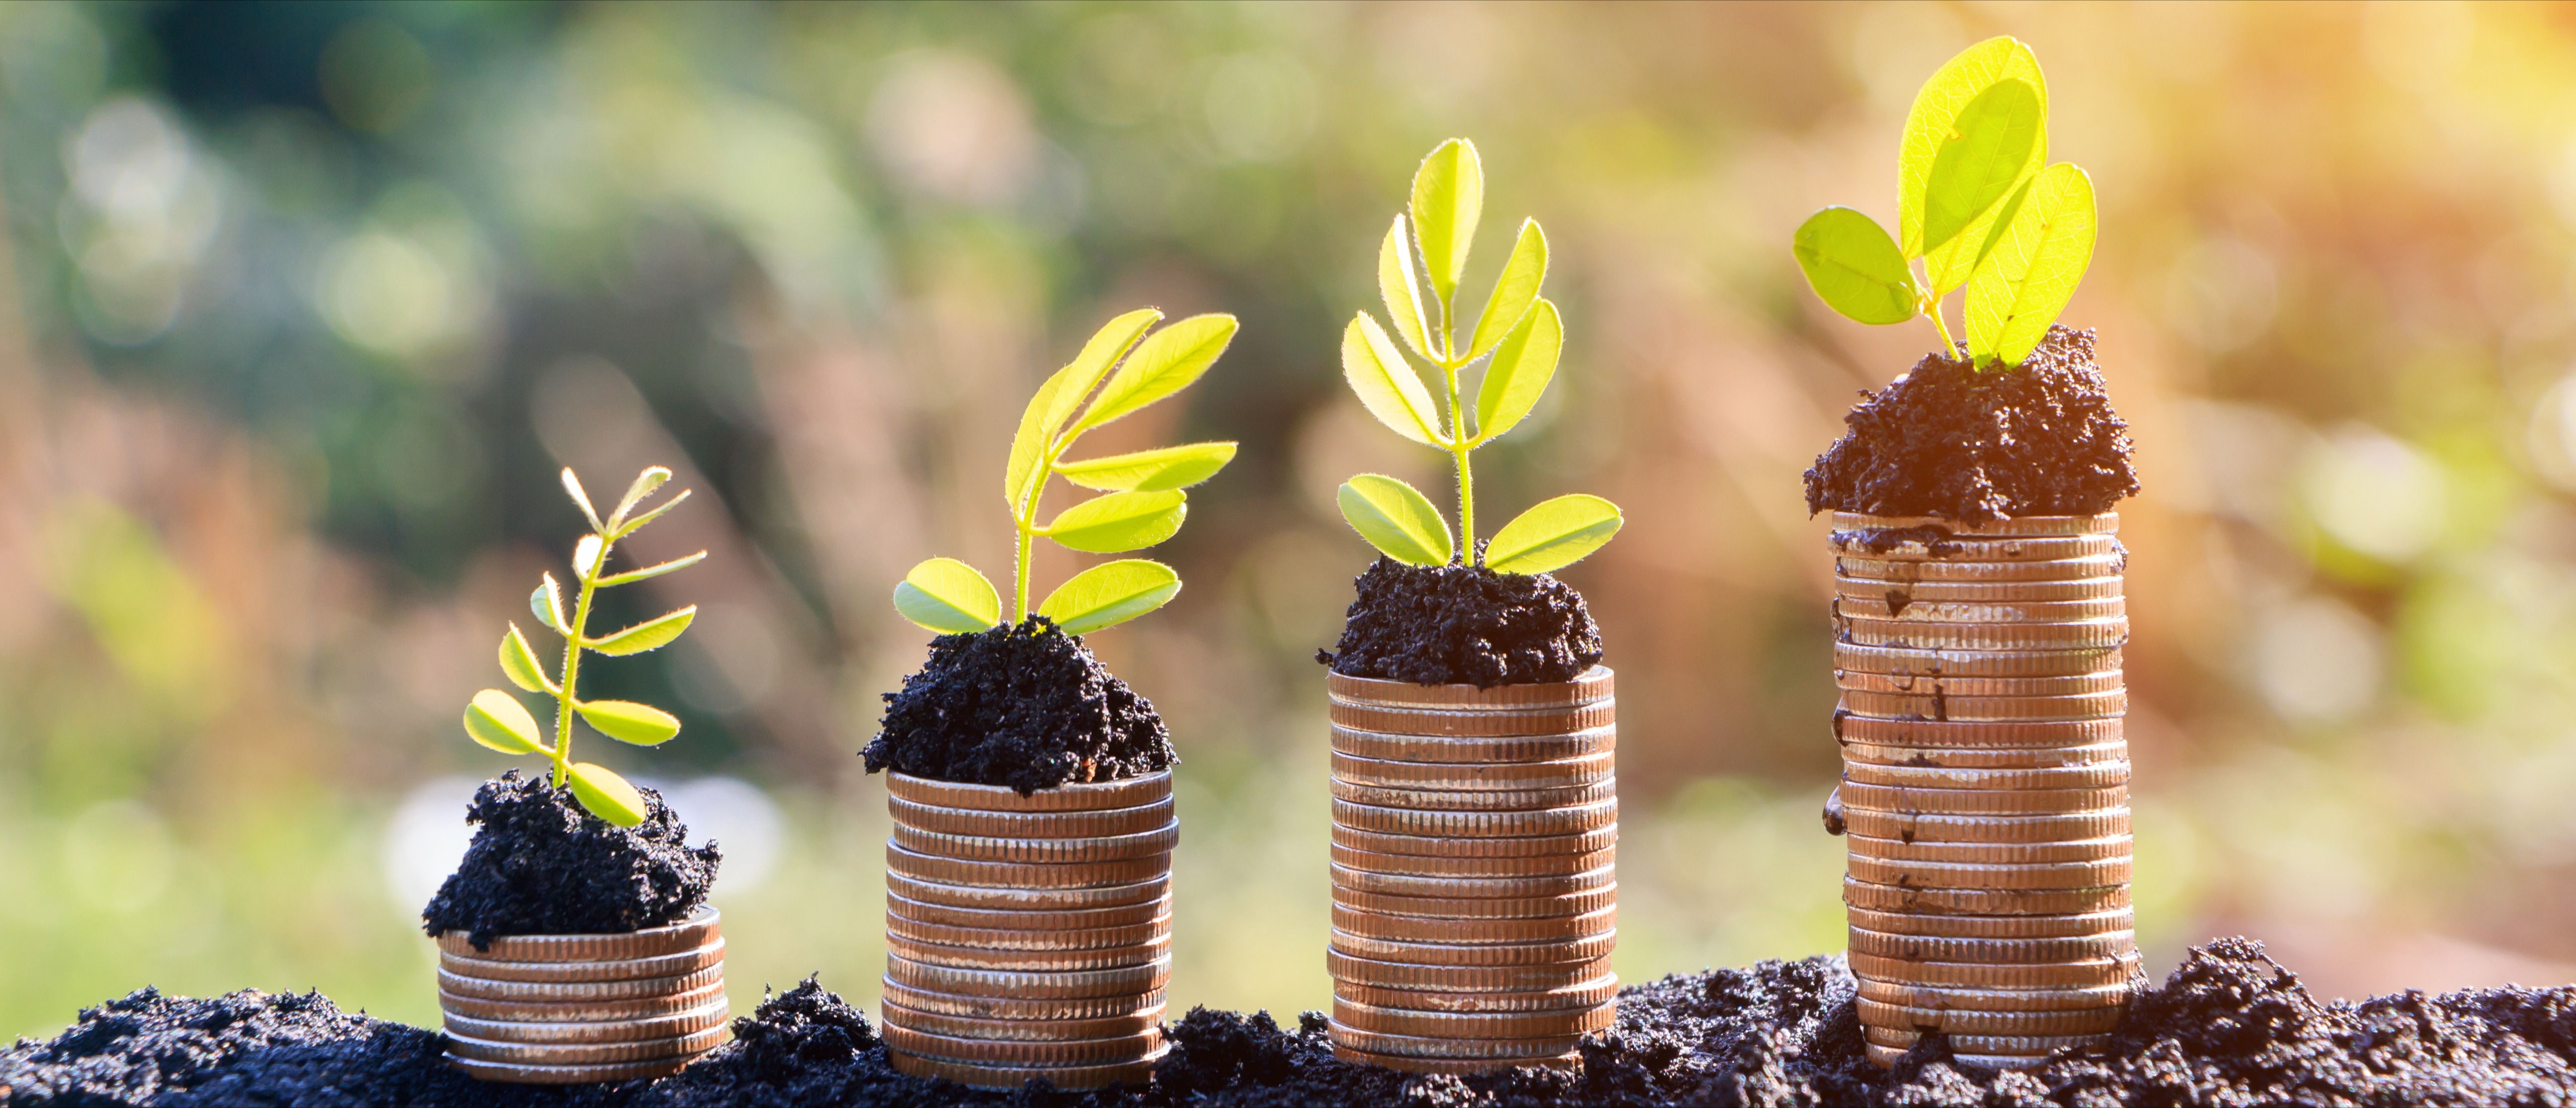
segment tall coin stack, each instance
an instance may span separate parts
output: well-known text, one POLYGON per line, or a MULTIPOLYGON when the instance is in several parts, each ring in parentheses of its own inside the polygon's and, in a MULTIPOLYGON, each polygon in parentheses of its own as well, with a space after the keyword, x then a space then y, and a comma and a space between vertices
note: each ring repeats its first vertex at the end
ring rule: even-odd
POLYGON ((2097 1041, 2119 1021, 2139 969, 2129 888, 2132 849, 2121 649, 2128 636, 2116 515, 2014 518, 1972 528, 1943 521, 1838 513, 1835 517, 1837 732, 1846 770, 1827 812, 1828 827, 1848 835, 1847 905, 1850 967, 1859 981, 1858 1009, 1872 1061, 1889 1066, 1928 1031, 1943 1031, 1962 1060, 2000 1068, 2032 1066, 2056 1049, 2097 1041))
POLYGON ((1331 675, 1333 928, 1327 956, 1336 991, 1330 1034, 1337 1055, 1348 1061, 1423 1073, 1464 1073, 1521 1065, 1572 1063, 1579 1039, 1612 1024, 1617 986, 1609 958, 1615 941, 1615 732, 1612 670, 1596 667, 1575 681, 1512 686, 1428 685, 1331 675))
POLYGON ((462 931, 440 933, 438 982, 449 1063, 480 1079, 509 1083, 556 1084, 622 1081, 672 1074, 724 1040, 728 1013, 723 977, 724 944, 717 909, 704 906, 681 923, 629 933, 502 936, 478 951, 462 931))
POLYGON ((1114 782, 1063 785, 1023 796, 1009 787, 960 784, 889 774, 893 833, 888 845, 888 964, 882 1000, 883 1033, 894 1069, 983 1087, 1015 1089, 1033 1077, 1070 1089, 1145 1081, 1166 1049, 1161 1027, 1170 972, 1170 859, 1178 837, 1168 771, 1114 782))

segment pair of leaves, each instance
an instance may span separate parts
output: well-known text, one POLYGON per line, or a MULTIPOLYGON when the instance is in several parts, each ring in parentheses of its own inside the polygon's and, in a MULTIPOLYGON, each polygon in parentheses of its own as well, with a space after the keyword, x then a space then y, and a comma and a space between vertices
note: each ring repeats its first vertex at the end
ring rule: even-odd
MULTIPOLYGON (((554 754, 533 717, 517 699, 501 689, 483 689, 474 696, 464 715, 465 730, 477 743, 505 754, 554 754)), ((575 712, 603 734, 631 745, 654 746, 675 737, 682 725, 674 716, 653 707, 626 700, 576 701, 575 712)))
MULTIPOLYGON (((1451 426, 1443 428, 1428 388, 1372 317, 1362 311, 1346 329, 1341 352, 1345 377, 1367 410, 1382 423, 1412 441, 1446 450, 1468 433, 1452 412, 1451 426)), ((1495 439, 1529 415, 1552 379, 1564 344, 1562 318, 1553 303, 1536 297, 1517 323, 1497 340, 1477 396, 1475 433, 1463 440, 1471 447, 1495 439)))
POLYGON ((628 516, 647 497, 672 478, 672 473, 667 467, 651 466, 639 472, 613 512, 603 520, 573 470, 567 466, 561 471, 560 478, 565 490, 597 534, 611 539, 622 538, 639 530, 686 499, 690 491, 685 490, 644 515, 630 520, 628 516))
MULTIPOLYGON (((1585 494, 1569 494, 1540 503, 1505 525, 1488 543, 1484 555, 1485 567, 1501 573, 1537 574, 1568 566, 1608 543, 1624 523, 1618 508, 1606 499, 1585 494)), ((1410 484, 1385 475, 1363 474, 1341 485, 1336 498, 1345 520, 1373 546, 1399 562, 1423 566, 1447 564, 1457 553, 1450 531, 1438 508, 1410 484)))
MULTIPOLYGON (((535 720, 515 698, 499 690, 487 689, 477 693, 465 712, 464 725, 469 735, 480 744, 506 754, 554 754, 553 749, 541 740, 535 720)), ((569 784, 584 807, 607 822, 627 828, 641 824, 647 815, 647 807, 639 791, 616 773, 594 763, 576 762, 566 767, 569 784)), ((677 721, 670 721, 670 731, 676 733, 677 721)))
MULTIPOLYGON (((605 636, 582 639, 583 648, 613 656, 629 656, 657 649, 677 639, 693 622, 698 607, 692 605, 605 636)), ((502 643, 499 656, 501 667, 513 683, 531 692, 555 692, 556 687, 520 630, 512 623, 502 643)), ((542 584, 533 599, 538 602, 539 619, 552 625, 544 602, 550 598, 548 587, 542 584)))
MULTIPOLYGON (((1074 360, 1044 382, 1025 410, 1013 441, 1005 476, 1005 498, 1016 519, 1032 505, 1045 477, 1044 469, 1071 439, 1173 395, 1201 377, 1226 350, 1239 325, 1231 315, 1209 314, 1182 319, 1148 336, 1145 331, 1163 317, 1157 309, 1140 309, 1114 318, 1094 334, 1074 360)), ((1135 464, 1133 455, 1099 461, 1135 464)), ((1195 481, 1161 486, 1173 489, 1195 481)))
MULTIPOLYGON (((1119 624, 1165 605, 1180 589, 1179 577, 1169 567, 1144 559, 1125 559, 1091 567, 1060 585, 1037 609, 1068 633, 1085 634, 1119 624)), ((915 566, 895 591, 895 605, 902 615, 928 630, 944 634, 981 632, 999 623, 1000 599, 996 588, 975 569, 956 559, 934 557, 915 566)))

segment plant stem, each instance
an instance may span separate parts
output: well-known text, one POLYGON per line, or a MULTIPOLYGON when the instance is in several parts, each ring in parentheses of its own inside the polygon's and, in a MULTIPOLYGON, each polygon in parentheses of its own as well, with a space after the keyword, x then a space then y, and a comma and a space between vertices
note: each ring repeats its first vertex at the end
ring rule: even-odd
POLYGON ((1449 301, 1442 299, 1441 356, 1437 363, 1443 372, 1447 390, 1450 448, 1455 463, 1459 497, 1459 557, 1462 565, 1479 565, 1482 561, 1475 548, 1474 502, 1469 454, 1474 446, 1466 431, 1459 374, 1465 363, 1457 357, 1453 315, 1449 301))
POLYGON ((1938 301, 1933 301, 1928 306, 1927 313, 1934 324, 1943 344, 1945 357, 1957 357, 1958 348, 1945 322, 1938 301))
POLYGON ((577 699, 575 691, 587 620, 595 594, 600 570, 606 564, 610 546, 609 539, 603 534, 599 552, 591 566, 577 567, 580 584, 575 612, 569 629, 565 629, 566 649, 558 690, 553 785, 562 789, 568 782, 569 744, 577 699))
POLYGON ((1015 627, 1027 617, 1033 548, 1033 527, 1034 503, 1015 519, 1016 530, 1014 611, 1010 624, 1015 627))

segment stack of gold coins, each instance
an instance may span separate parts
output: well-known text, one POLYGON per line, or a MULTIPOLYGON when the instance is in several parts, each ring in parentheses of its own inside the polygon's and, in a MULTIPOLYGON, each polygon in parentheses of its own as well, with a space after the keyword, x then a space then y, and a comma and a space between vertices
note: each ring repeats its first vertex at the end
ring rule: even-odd
POLYGON ((1580 1038, 1612 1024, 1617 983, 1609 958, 1615 939, 1615 732, 1612 670, 1599 666, 1571 682, 1476 688, 1330 676, 1334 900, 1328 966, 1336 985, 1330 1039, 1345 1061, 1427 1073, 1467 1073, 1513 1066, 1570 1064, 1580 1038))
POLYGON ((1008 787, 960 784, 889 774, 894 831, 888 845, 888 963, 882 1003, 883 1033, 896 1070, 984 1087, 1015 1089, 1034 1077, 1068 1089, 1145 1081, 1166 1049, 1161 1026, 1170 971, 1170 861, 1178 836, 1168 771, 1122 781, 1058 786, 1025 796, 1008 787))
POLYGON ((2128 636, 2116 515, 2014 518, 1983 526, 1837 513, 1831 542, 1836 558, 1836 675, 1842 698, 1834 720, 1846 771, 1827 812, 1827 825, 1848 836, 1849 965, 1859 981, 1859 1014, 1873 1061, 1890 1065, 1927 1032, 1943 1031, 1962 1060, 1994 1067, 2032 1066, 2056 1049, 2097 1041, 2120 1020, 2138 970, 2130 896, 2131 842, 2122 650, 2128 636))
POLYGON ((523 935, 495 937, 487 949, 477 949, 462 931, 439 934, 439 994, 450 1064, 486 1081, 545 1084, 622 1081, 673 1074, 724 1039, 728 1012, 723 980, 724 943, 716 909, 704 906, 679 924, 620 934, 523 935))

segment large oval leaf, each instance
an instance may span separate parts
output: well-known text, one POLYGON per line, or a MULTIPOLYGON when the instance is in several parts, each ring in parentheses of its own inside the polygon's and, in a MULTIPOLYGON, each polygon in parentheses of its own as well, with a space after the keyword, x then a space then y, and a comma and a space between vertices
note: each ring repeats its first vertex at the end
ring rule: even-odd
POLYGON ((475 694, 465 712, 463 719, 465 730, 474 741, 493 750, 512 755, 550 752, 550 748, 541 740, 537 723, 523 705, 508 693, 495 689, 484 689, 475 694))
POLYGON ((1208 480, 1236 456, 1237 442, 1207 442, 1122 454, 1056 465, 1055 472, 1077 486, 1106 491, 1154 491, 1185 488, 1208 480))
POLYGON ((577 703, 576 708, 582 718, 594 728, 613 739, 635 745, 654 746, 673 738, 681 729, 681 721, 668 713, 644 704, 628 701, 600 700, 577 703))
POLYGON ((939 634, 977 633, 996 626, 1000 618, 1000 599, 994 586, 974 568, 956 559, 942 557, 925 560, 913 567, 894 591, 894 603, 899 613, 919 626, 939 634))
POLYGON ((1904 258, 1925 255, 1926 195, 1932 170, 1944 141, 1952 135, 1957 118, 1972 100, 1999 81, 2018 78, 2031 86, 2039 101, 2040 148, 2033 156, 2045 160, 2046 83, 2034 55, 2026 45, 2008 36, 2000 36, 1975 44, 1947 61, 1921 88, 1910 109, 1900 149, 1899 236, 1904 258))
POLYGON ((1534 219, 1525 219, 1513 249, 1474 331, 1468 354, 1471 360, 1494 350, 1524 319, 1538 298, 1547 268, 1548 251, 1543 232, 1534 219))
POLYGON ((1563 327, 1555 305, 1542 297, 1496 349, 1480 386, 1477 401, 1477 443, 1495 439, 1526 417, 1546 390, 1559 360, 1563 344, 1563 327))
POLYGON ((1417 241, 1435 295, 1443 306, 1451 305, 1467 259, 1471 241, 1481 215, 1483 181, 1479 157, 1471 141, 1461 138, 1445 141, 1423 160, 1413 181, 1410 209, 1417 241))
POLYGON ((1381 246, 1378 277, 1382 299, 1394 323, 1397 333, 1415 353, 1427 359, 1437 356, 1430 343, 1428 325, 1420 296, 1420 284, 1415 267, 1409 223, 1403 214, 1398 214, 1381 246))
POLYGON ((1224 352, 1238 329, 1236 318, 1222 314, 1205 314, 1178 320, 1140 341, 1110 378, 1075 427, 1077 431, 1099 427, 1174 394, 1200 378, 1224 352))
POLYGON ((1485 550, 1485 567, 1501 573, 1530 574, 1549 572, 1584 558, 1610 540, 1624 523, 1618 507, 1604 498, 1581 493, 1552 498, 1531 508, 1496 532, 1485 550))
POLYGON ((1149 547, 1170 538, 1181 527, 1186 513, 1185 494, 1175 490, 1113 493, 1074 505, 1058 515, 1043 532, 1056 542, 1071 549, 1093 553, 1117 553, 1149 547))
POLYGON ((513 684, 529 692, 554 692, 555 688, 544 667, 519 629, 512 622, 500 646, 498 654, 500 667, 513 684))
POLYGON ((1337 493, 1337 503, 1346 522, 1370 544, 1389 557, 1406 564, 1430 566, 1446 564, 1452 559, 1456 546, 1440 511, 1422 493, 1397 478, 1375 474, 1362 474, 1342 484, 1337 493))
POLYGON ((1072 361, 1048 378, 1026 406, 1012 445, 1005 476, 1006 500, 1015 518, 1035 496, 1039 464, 1072 417, 1121 357, 1125 356, 1152 325, 1163 317, 1158 309, 1147 308, 1124 313, 1098 329, 1072 361))
POLYGON ((1957 116, 1952 133, 1943 139, 1927 181, 1923 237, 1928 251, 1942 247, 1997 204, 2030 172, 2031 155, 2040 142, 2038 93, 2025 81, 2008 78, 1994 83, 1970 101, 1957 116))
POLYGON ((1964 306, 1970 353, 1980 361, 2016 364, 2036 347, 2071 298, 2089 264, 2097 233, 2096 199, 2088 175, 2068 162, 2048 167, 2028 184, 2009 225, 2005 226, 1968 283, 1964 306))
POLYGON ((1878 326, 1912 320, 1917 310, 1918 294, 1902 255, 1884 230, 1866 215, 1846 207, 1829 207, 1815 213, 1795 231, 1792 250, 1813 291, 1828 305, 1853 320, 1878 326))
POLYGON ((1340 353, 1346 379, 1371 415, 1404 437, 1425 445, 1446 446, 1446 441, 1440 433, 1434 403, 1425 385, 1373 318, 1361 312, 1346 329, 1340 353))
POLYGON ((1079 573, 1048 595, 1038 610, 1068 634, 1085 634, 1119 624, 1165 605, 1181 588, 1180 578, 1170 567, 1149 560, 1126 559, 1098 565, 1079 573))
POLYGON ((627 656, 657 649, 675 640, 691 625, 698 608, 693 605, 585 643, 589 649, 613 656, 627 656))
POLYGON ((569 766, 569 783, 577 798, 588 811, 614 826, 629 827, 640 825, 648 817, 648 807, 639 790, 613 771, 593 763, 579 762, 569 766))

